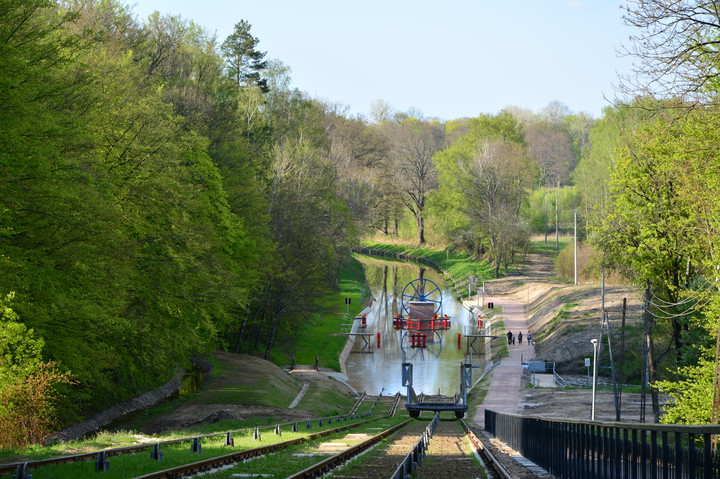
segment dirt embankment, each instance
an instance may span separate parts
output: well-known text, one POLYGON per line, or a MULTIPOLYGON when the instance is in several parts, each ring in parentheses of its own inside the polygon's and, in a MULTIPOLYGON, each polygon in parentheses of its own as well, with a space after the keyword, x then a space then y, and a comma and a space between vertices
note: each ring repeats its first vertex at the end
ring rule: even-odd
MULTIPOLYGON (((642 292, 635 287, 619 285, 605 285, 604 298, 600 282, 575 285, 554 280, 552 257, 548 255, 528 255, 519 271, 509 277, 485 283, 490 295, 507 297, 525 304, 529 328, 536 343, 535 360, 556 363, 556 371, 566 378, 573 376, 583 378, 588 374, 584 359, 593 356, 592 339, 599 338, 602 321, 603 301, 610 325, 603 330, 603 348, 607 351, 607 336, 610 331, 615 367, 620 367, 617 361, 623 346, 621 333, 623 320, 626 326, 640 327, 642 320, 642 292)), ((592 403, 591 389, 528 388, 521 397, 520 414, 544 417, 590 419, 592 403)), ((596 397, 596 420, 616 421, 616 405, 621 410, 621 421, 640 422, 643 402, 640 394, 623 392, 621 387, 618 398, 610 389, 598 389, 596 397)), ((611 385, 608 369, 601 359, 598 384, 611 385)), ((652 421, 653 414, 649 392, 645 399, 644 417, 646 421, 652 421)), ((629 351, 632 346, 628 340, 624 345, 625 351, 629 351)), ((661 407, 669 398, 662 396, 661 407)))
MULTIPOLYGON (((555 362, 559 372, 569 374, 585 374, 584 358, 593 356, 593 348, 590 339, 599 338, 602 321, 603 299, 602 287, 600 282, 575 285, 554 280, 552 257, 548 255, 529 254, 515 275, 486 283, 488 294, 504 296, 525 304, 529 327, 536 345, 536 359, 540 361, 555 362)), ((621 345, 619 339, 624 315, 626 325, 639 324, 642 312, 641 293, 635 286, 605 285, 604 302, 613 343, 613 352, 618 353, 621 345)), ((603 332, 603 347, 607 346, 607 327, 603 332)))
POLYGON ((157 434, 165 431, 185 428, 204 423, 213 423, 225 420, 240 420, 254 418, 270 418, 278 422, 302 421, 319 416, 317 411, 305 409, 301 401, 299 408, 288 408, 293 400, 302 390, 305 383, 310 384, 310 391, 337 389, 339 394, 351 396, 353 391, 342 383, 314 371, 302 372, 291 375, 273 363, 254 356, 217 351, 215 355, 215 362, 221 366, 220 371, 213 372, 197 392, 168 405, 168 411, 148 417, 135 418, 122 427, 135 430, 148 434, 157 434))

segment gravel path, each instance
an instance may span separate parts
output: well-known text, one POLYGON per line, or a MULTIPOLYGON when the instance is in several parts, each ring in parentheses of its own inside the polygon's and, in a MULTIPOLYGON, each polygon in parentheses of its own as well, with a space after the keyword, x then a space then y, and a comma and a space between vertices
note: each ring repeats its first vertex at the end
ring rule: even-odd
POLYGON ((485 478, 483 469, 474 454, 467 439, 458 421, 452 421, 440 421, 431 439, 427 453, 422 465, 418 470, 418 478, 422 479, 431 478, 485 478))

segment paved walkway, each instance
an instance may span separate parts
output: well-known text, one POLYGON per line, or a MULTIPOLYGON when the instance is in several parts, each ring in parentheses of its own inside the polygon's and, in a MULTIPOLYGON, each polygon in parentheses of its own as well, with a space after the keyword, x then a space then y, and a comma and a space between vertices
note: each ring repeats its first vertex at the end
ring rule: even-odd
MULTIPOLYGON (((483 403, 478 409, 473 421, 483 427, 485 426, 485 409, 489 409, 494 411, 516 413, 520 402, 521 390, 521 378, 522 368, 521 361, 528 361, 534 357, 533 347, 527 344, 526 336, 528 329, 524 309, 524 304, 506 299, 492 298, 485 298, 489 302, 493 302, 497 306, 502 306, 504 312, 496 314, 496 318, 504 318, 505 330, 496 332, 501 336, 510 331, 517 337, 514 345, 508 345, 510 355, 502 360, 500 365, 495 367, 488 392, 483 403), (523 335, 523 344, 519 344, 517 336, 520 331, 523 335)), ((507 341, 504 336, 495 341, 507 341)))

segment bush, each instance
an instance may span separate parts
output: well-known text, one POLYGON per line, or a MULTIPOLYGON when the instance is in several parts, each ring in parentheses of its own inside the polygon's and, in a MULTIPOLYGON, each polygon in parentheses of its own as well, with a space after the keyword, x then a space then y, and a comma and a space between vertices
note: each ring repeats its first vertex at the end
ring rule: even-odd
POLYGON ((0 385, 0 449, 18 449, 25 448, 32 444, 42 444, 56 425, 56 414, 55 404, 59 395, 54 387, 61 383, 73 383, 68 373, 59 372, 56 363, 48 362, 39 364, 35 371, 8 384, 0 385))
POLYGON ((44 342, 41 338, 36 338, 34 331, 21 323, 18 316, 9 306, 14 296, 11 292, 6 298, 0 298, 0 449, 24 448, 31 444, 42 443, 55 425, 56 410, 55 405, 59 395, 56 389, 56 385, 73 383, 69 373, 60 371, 58 363, 48 362, 41 362, 41 353, 44 342))

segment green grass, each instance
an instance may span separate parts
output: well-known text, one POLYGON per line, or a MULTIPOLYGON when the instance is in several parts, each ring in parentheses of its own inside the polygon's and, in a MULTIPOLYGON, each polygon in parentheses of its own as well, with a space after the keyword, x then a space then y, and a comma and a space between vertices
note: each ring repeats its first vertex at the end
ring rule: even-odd
POLYGON ((297 408, 312 411, 321 416, 328 416, 344 414, 348 412, 355 403, 355 399, 349 395, 342 392, 336 387, 332 386, 332 380, 327 382, 317 383, 313 383, 297 406, 297 408))
POLYGON ((468 395, 468 415, 467 413, 468 420, 472 420, 477 413, 477 409, 481 406, 489 390, 494 371, 490 371, 474 388, 472 388, 468 395))
POLYGON ((325 307, 328 313, 316 314, 311 318, 307 326, 300 331, 296 338, 296 343, 283 353, 276 348, 272 359, 277 364, 290 364, 290 355, 294 354, 295 364, 314 365, 316 355, 320 366, 340 371, 339 355, 346 343, 346 337, 339 334, 342 323, 351 323, 356 315, 360 313, 364 307, 364 301, 369 297, 364 278, 364 271, 361 263, 353 257, 340 269, 339 291, 326 297, 325 302, 325 307), (345 298, 350 298, 351 305, 345 305, 345 298))
MULTIPOLYGON (((33 479, 66 479, 82 477, 100 476, 105 479, 136 477, 145 474, 200 460, 227 454, 237 451, 255 448, 306 436, 325 430, 336 428, 342 425, 362 422, 367 418, 357 418, 346 422, 329 424, 325 421, 322 426, 318 426, 318 421, 311 422, 313 429, 306 429, 306 423, 299 423, 300 428, 299 432, 292 432, 292 425, 281 426, 281 436, 276 435, 273 429, 261 430, 261 440, 255 440, 251 431, 233 433, 235 444, 232 448, 224 446, 224 436, 201 439, 202 451, 198 453, 190 452, 190 442, 184 442, 179 444, 162 446, 163 461, 156 461, 151 459, 148 451, 109 457, 110 466, 109 470, 101 473, 95 471, 94 461, 43 467, 32 471, 33 479)), ((107 447, 108 440, 118 439, 120 435, 104 434, 93 440, 75 444, 87 448, 104 444, 98 448, 107 447)), ((258 462, 250 461, 252 472, 264 471, 264 468, 257 468, 258 462)), ((359 431, 367 431, 374 426, 370 425, 359 426, 359 431)), ((273 461, 277 460, 277 455, 270 455, 268 460, 273 461)), ((165 437, 161 440, 175 439, 175 437, 165 437)), ((12 476, 2 476, 1 479, 8 478, 12 476)), ((337 433, 344 436, 347 432, 337 433)), ((322 442, 328 441, 327 436, 322 442)), ((378 421, 374 421, 376 428, 378 421)))
POLYGON ((506 357, 509 357, 509 351, 507 341, 504 336, 505 332, 505 324, 503 320, 495 320, 493 323, 493 328, 494 334, 500 336, 491 342, 491 358, 496 362, 506 357))
POLYGON ((359 427, 315 440, 306 442, 300 445, 284 449, 274 454, 261 457, 236 465, 228 469, 205 475, 204 477, 215 479, 231 478, 235 474, 256 474, 260 472, 264 474, 271 474, 275 477, 287 477, 308 467, 330 456, 333 452, 324 451, 319 447, 321 443, 340 442, 353 446, 367 439, 366 437, 349 438, 347 434, 361 434, 373 435, 378 432, 378 428, 387 429, 407 419, 407 417, 397 417, 393 418, 381 418, 359 427))
MULTIPOLYGON (((557 328, 559 322, 570 317, 570 310, 578 306, 579 302, 575 301, 576 302, 568 302, 562 305, 560 309, 556 314, 541 331, 536 332, 535 336, 538 341, 546 339, 549 334, 557 328)), ((570 333, 568 332, 581 332, 584 328, 578 325, 574 328, 583 328, 570 331, 570 330, 563 332, 562 336, 570 333)), ((566 297, 563 297, 559 300, 564 301, 566 297)))
MULTIPOLYGON (((544 237, 540 239, 534 239, 530 241, 530 253, 547 254, 555 254, 556 250, 555 236, 550 237, 549 235, 547 245, 545 244, 544 237)), ((558 251, 562 251, 564 247, 571 243, 574 240, 571 238, 566 236, 560 238, 558 244, 559 246, 558 251)))

